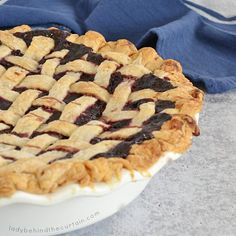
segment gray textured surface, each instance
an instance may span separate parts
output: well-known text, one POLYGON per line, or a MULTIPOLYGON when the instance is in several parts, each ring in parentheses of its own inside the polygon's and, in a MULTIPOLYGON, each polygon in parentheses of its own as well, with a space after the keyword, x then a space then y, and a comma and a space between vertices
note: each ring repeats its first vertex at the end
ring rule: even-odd
POLYGON ((71 236, 106 236, 129 235, 138 236, 144 235, 151 236, 157 235, 161 236, 178 235, 213 235, 215 236, 236 235, 236 91, 219 95, 206 95, 204 109, 200 117, 201 137, 195 138, 192 148, 188 152, 175 162, 167 166, 163 169, 155 176, 141 195, 129 205, 116 214, 96 224, 78 231, 68 234, 71 236))

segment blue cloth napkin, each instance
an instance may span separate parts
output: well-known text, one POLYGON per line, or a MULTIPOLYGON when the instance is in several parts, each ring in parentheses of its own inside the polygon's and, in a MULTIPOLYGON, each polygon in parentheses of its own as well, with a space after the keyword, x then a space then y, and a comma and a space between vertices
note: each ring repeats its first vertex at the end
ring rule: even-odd
MULTIPOLYGON (((61 26, 70 29, 75 32, 81 34, 90 29, 95 30, 103 34, 107 40, 115 40, 121 38, 127 38, 139 47, 144 46, 149 46, 154 47, 163 58, 172 58, 180 61, 183 67, 185 75, 197 85, 204 86, 207 92, 212 93, 220 93, 236 87, 236 25, 229 25, 214 23, 199 15, 185 6, 182 1, 174 0, 150 0, 148 1, 140 0, 45 0, 10 0, 0 7, 0 27, 3 28, 23 24, 28 24, 34 26, 41 26, 45 27, 53 25, 61 26)), ((209 10, 208 12, 213 13, 221 17, 219 14, 209 10)))

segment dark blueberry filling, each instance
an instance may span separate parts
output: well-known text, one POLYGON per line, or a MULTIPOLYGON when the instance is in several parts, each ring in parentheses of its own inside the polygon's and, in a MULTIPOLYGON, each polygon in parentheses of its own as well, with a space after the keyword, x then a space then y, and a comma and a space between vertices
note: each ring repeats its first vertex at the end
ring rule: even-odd
POLYGON ((87 57, 87 61, 89 61, 97 65, 99 65, 105 60, 100 54, 92 53, 94 52, 89 52, 87 57))
POLYGON ((132 86, 132 92, 144 89, 151 89, 157 92, 164 92, 171 89, 175 88, 169 81, 162 79, 161 79, 156 76, 152 74, 148 74, 144 75, 139 79, 136 80, 132 86))
MULTIPOLYGON (((52 114, 50 118, 48 118, 52 120, 50 121, 55 120, 61 116, 61 112, 54 109, 54 108, 43 106, 32 106, 24 113, 26 114, 39 108, 43 108, 41 109, 47 112, 52 114), (51 118, 52 116, 53 118, 53 119, 51 118), (59 117, 58 116, 59 114, 59 117)), ((49 121, 50 120, 47 120, 47 124, 49 121)))
POLYGON ((41 93, 39 94, 38 98, 45 96, 49 95, 48 94, 48 91, 44 90, 40 90, 41 93))
POLYGON ((143 99, 139 100, 129 103, 126 104, 124 108, 124 110, 135 110, 139 109, 139 106, 144 103, 151 102, 153 102, 153 100, 148 98, 147 99, 143 99))
POLYGON ((106 158, 113 157, 120 157, 124 158, 127 157, 131 148, 133 144, 139 144, 145 141, 153 138, 153 136, 152 132, 160 130, 163 123, 171 119, 171 115, 164 113, 158 113, 160 114, 156 114, 146 121, 144 125, 145 125, 143 129, 139 132, 138 133, 131 136, 113 148, 109 151, 105 153, 98 154, 91 159, 93 159, 101 157, 108 157, 106 158))
POLYGON ((31 71, 27 72, 27 76, 32 75, 39 75, 41 73, 40 70, 36 70, 38 71, 31 71))
POLYGON ((104 110, 106 106, 106 103, 102 101, 98 100, 96 103, 88 108, 78 117, 74 123, 78 125, 83 125, 87 123, 92 120, 96 120, 100 118, 101 117, 104 110))
POLYGON ((108 87, 107 88, 108 92, 111 94, 113 94, 115 90, 115 89, 120 83, 124 81, 124 78, 120 72, 114 72, 111 76, 108 87))
POLYGON ((1 64, 4 68, 5 66, 5 69, 9 69, 9 68, 14 66, 15 65, 7 61, 6 61, 4 58, 0 60, 0 66, 1 64))
POLYGON ((46 58, 42 58, 38 63, 42 65, 43 64, 45 63, 47 59, 46 58))
POLYGON ((110 127, 106 130, 111 131, 115 131, 125 127, 128 126, 131 121, 130 119, 126 119, 126 120, 117 121, 117 122, 110 123, 110 127))
POLYGON ((26 114, 35 110, 39 107, 37 106, 30 106, 29 109, 24 113, 26 114))
MULTIPOLYGON (((27 90, 29 89, 26 87, 15 87, 14 86, 13 91, 19 92, 17 93, 22 93, 27 90)), ((38 97, 38 98, 48 95, 48 91, 44 90, 36 89, 39 90, 41 92, 38 97)))
POLYGON ((23 87, 15 87, 14 86, 13 91, 15 91, 19 93, 21 93, 27 90, 29 88, 23 87))
POLYGON ((20 50, 13 50, 11 53, 11 55, 18 56, 23 56, 23 55, 20 50))
POLYGON ((91 158, 92 160, 101 157, 109 158, 114 157, 119 157, 123 158, 127 157, 131 148, 131 146, 135 143, 131 141, 123 141, 114 148, 109 151, 105 153, 102 153, 98 154, 91 158))
POLYGON ((36 131, 34 131, 30 137, 31 138, 33 138, 39 135, 43 134, 43 133, 36 131))
POLYGON ((54 108, 43 106, 38 106, 40 107, 45 111, 52 114, 58 110, 56 110, 54 108))
POLYGON ((84 55, 91 51, 92 49, 85 46, 81 44, 74 44, 69 42, 65 42, 65 45, 67 45, 66 49, 70 50, 69 51, 65 57, 60 61, 60 64, 66 64, 67 62, 72 61, 78 59, 79 59, 84 55))
POLYGON ((56 47, 61 49, 63 48, 63 44, 66 38, 66 37, 70 35, 71 34, 65 31, 58 30, 54 29, 56 30, 36 30, 25 32, 17 32, 13 35, 24 40, 28 47, 30 45, 33 38, 33 37, 38 36, 42 36, 49 37, 53 39, 54 39, 56 47))
POLYGON ((13 128, 6 128, 8 129, 0 130, 0 134, 7 134, 11 133, 12 129, 13 128))
MULTIPOLYGON (((164 109, 171 108, 175 108, 175 102, 167 100, 157 100, 155 103, 155 113, 158 113, 164 110, 164 109)), ((139 106, 144 103, 151 102, 153 102, 153 100, 148 98, 147 99, 143 99, 139 100, 136 101, 131 103, 127 103, 124 108, 124 110, 134 110, 139 109, 139 106)))
POLYGON ((66 72, 62 72, 62 73, 57 74, 52 77, 57 81, 58 80, 66 74, 66 72))
POLYGON ((80 77, 79 81, 94 81, 94 79, 95 75, 93 74, 91 74, 83 73, 80 77))
POLYGON ((0 96, 0 110, 6 110, 11 106, 12 102, 9 101, 0 96))
POLYGON ((55 120, 59 120, 60 116, 61 116, 61 112, 59 111, 54 110, 52 113, 52 114, 46 122, 46 123, 50 123, 50 122, 55 120))
POLYGON ((68 32, 59 30, 34 30, 36 31, 32 31, 21 33, 16 33, 14 34, 15 36, 23 39, 27 45, 28 46, 30 45, 32 40, 34 36, 40 36, 38 35, 49 37, 53 39, 54 39, 55 45, 53 52, 54 51, 58 51, 64 49, 68 49, 69 51, 65 57, 61 60, 60 64, 66 64, 67 62, 79 59, 84 55, 92 51, 92 49, 81 44, 75 44, 70 42, 66 40, 66 37, 70 35, 68 32))
POLYGON ((90 142, 90 143, 94 145, 95 144, 102 141, 102 139, 98 137, 93 138, 90 142))
POLYGON ((175 102, 167 100, 158 100, 155 105, 155 112, 158 113, 164 110, 164 109, 171 108, 175 108, 175 102))
POLYGON ((59 119, 61 115, 61 111, 56 110, 53 108, 42 106, 31 106, 27 112, 26 113, 30 112, 40 107, 41 108, 45 111, 51 114, 51 115, 47 121, 45 122, 46 124, 50 123, 50 122, 55 120, 59 120, 59 119))
POLYGON ((81 94, 75 93, 68 93, 66 97, 65 97, 63 101, 67 104, 76 99, 82 96, 81 94))

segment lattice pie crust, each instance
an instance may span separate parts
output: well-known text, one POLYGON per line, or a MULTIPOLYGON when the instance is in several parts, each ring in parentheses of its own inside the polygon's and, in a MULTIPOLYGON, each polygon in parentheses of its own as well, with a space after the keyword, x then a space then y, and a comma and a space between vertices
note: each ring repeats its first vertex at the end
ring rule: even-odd
POLYGON ((172 59, 164 60, 151 48, 143 48, 139 50, 131 43, 124 39, 113 42, 107 42, 101 34, 91 31, 81 36, 62 31, 54 28, 32 31, 29 26, 23 25, 6 31, 0 31, 0 197, 12 195, 16 190, 40 194, 50 193, 60 187, 70 183, 78 183, 84 187, 99 182, 108 182, 115 177, 119 178, 122 169, 135 170, 142 172, 147 170, 167 151, 178 153, 185 152, 191 143, 192 135, 199 135, 199 130, 195 121, 195 115, 201 111, 203 96, 202 91, 195 87, 183 75, 181 65, 172 59))

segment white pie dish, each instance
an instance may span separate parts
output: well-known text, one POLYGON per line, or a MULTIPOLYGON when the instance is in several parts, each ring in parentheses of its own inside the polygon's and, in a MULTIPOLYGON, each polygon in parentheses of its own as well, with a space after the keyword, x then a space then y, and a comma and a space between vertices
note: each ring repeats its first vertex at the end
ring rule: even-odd
POLYGON ((22 235, 42 236, 47 235, 56 235, 83 228, 102 220, 110 216, 115 213, 135 199, 144 189, 149 182, 152 176, 156 173, 168 162, 178 158, 181 154, 166 153, 166 155, 160 158, 158 162, 148 171, 149 174, 145 176, 135 171, 134 178, 131 178, 130 173, 124 170, 123 172, 121 181, 115 183, 111 185, 101 184, 96 184, 94 190, 88 187, 84 188, 80 188, 79 185, 73 184, 69 185, 50 195, 37 195, 17 191, 11 198, 2 198, 0 201, 0 225, 1 233, 6 236, 17 235, 20 233, 22 235))
POLYGON ((111 192, 102 196, 80 196, 61 203, 48 206, 41 206, 29 204, 14 204, 2 207, 0 210, 0 228, 1 235, 8 236, 22 235, 41 236, 56 235, 83 228, 84 227, 95 223, 106 218, 115 213, 133 200, 141 193, 148 183, 149 178, 145 180, 127 183, 120 188, 118 188, 111 192))

